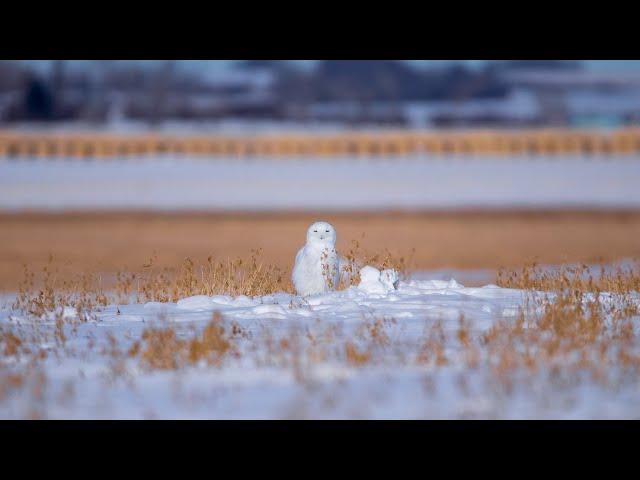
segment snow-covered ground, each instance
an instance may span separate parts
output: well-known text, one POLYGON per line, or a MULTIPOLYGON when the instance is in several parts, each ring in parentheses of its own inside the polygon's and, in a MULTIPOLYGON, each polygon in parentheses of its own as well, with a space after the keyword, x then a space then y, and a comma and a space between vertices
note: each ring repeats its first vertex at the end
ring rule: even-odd
POLYGON ((511 158, 433 157, 423 156, 391 158, 271 159, 156 158, 133 160, 32 160, 16 161, 0 160, 0 210, 48 209, 89 209, 216 210, 306 210, 403 209, 485 207, 586 207, 603 208, 640 206, 640 191, 637 187, 640 176, 640 157, 519 157, 511 158))
MULTIPOLYGON (((77 325, 75 334, 70 323, 65 327, 66 343, 62 347, 43 332, 55 329, 55 321, 32 320, 9 308, 10 298, 6 297, 0 315, 0 326, 30 336, 51 352, 33 376, 0 400, 0 418, 44 417, 49 418, 640 418, 640 383, 636 379, 607 388, 588 376, 550 379, 547 372, 515 376, 507 386, 496 380, 485 367, 467 368, 456 334, 461 313, 469 323, 471 338, 486 332, 496 320, 514 321, 525 299, 524 291, 495 287, 467 288, 452 280, 413 280, 400 282, 397 289, 374 281, 338 292, 303 299, 283 293, 261 297, 195 296, 172 303, 111 305, 99 311, 95 319, 77 325), (230 336, 234 354, 227 354, 219 365, 200 364, 173 370, 150 370, 125 353, 149 326, 170 327, 185 338, 202 329, 211 319, 214 311, 222 314, 222 324, 230 336), (414 356, 435 322, 442 322, 447 364, 438 366, 414 361, 414 356), (363 353, 366 345, 377 350, 370 362, 349 362, 345 355, 345 341, 349 340, 363 353)), ((17 368, 5 357, 5 369, 17 368)), ((70 321, 74 314, 70 309, 65 313, 70 321)))

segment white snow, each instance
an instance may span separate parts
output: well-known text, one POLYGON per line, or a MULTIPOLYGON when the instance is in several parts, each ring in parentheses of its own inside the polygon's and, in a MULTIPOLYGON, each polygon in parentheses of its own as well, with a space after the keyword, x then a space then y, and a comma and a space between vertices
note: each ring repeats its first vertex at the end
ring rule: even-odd
MULTIPOLYGON (((34 397, 30 387, 15 391, 0 399, 0 418, 23 418, 35 411, 44 418, 622 418, 638 418, 640 386, 636 380, 616 388, 605 388, 586 377, 583 382, 559 384, 542 375, 526 376, 509 391, 496 385, 484 368, 466 369, 454 338, 461 313, 470 322, 472 335, 481 335, 498 319, 513 320, 526 297, 523 291, 489 285, 470 289, 453 280, 414 280, 394 282, 394 273, 365 269, 359 286, 306 298, 280 293, 260 297, 194 296, 172 303, 110 305, 97 313, 96 319, 77 325, 75 334, 68 332, 66 346, 42 362, 46 380, 41 397, 34 397), (122 364, 106 353, 113 338, 123 353, 150 326, 172 326, 183 336, 208 324, 213 312, 220 312, 227 333, 236 325, 245 333, 232 339, 239 355, 228 355, 220 366, 197 365, 174 371, 147 370, 135 359, 125 357, 122 364), (338 349, 319 362, 303 361, 297 369, 279 361, 278 353, 268 355, 265 339, 296 341, 300 349, 313 349, 317 340, 332 337, 335 345, 356 337, 363 323, 382 320, 391 343, 380 351, 386 362, 357 366, 347 363, 338 349), (446 349, 449 364, 438 367, 418 364, 408 358, 424 338, 425 331, 440 320, 449 340, 446 349)), ((4 305, 0 311, 0 328, 21 328, 23 332, 54 327, 37 323, 4 305)), ((54 353, 53 343, 42 343, 54 353)))
POLYGON ((360 270, 360 278, 361 280, 357 288, 366 293, 373 294, 386 294, 396 289, 396 287, 398 280, 398 275, 396 271, 389 269, 384 270, 381 272, 375 268, 370 266, 366 266, 360 270))

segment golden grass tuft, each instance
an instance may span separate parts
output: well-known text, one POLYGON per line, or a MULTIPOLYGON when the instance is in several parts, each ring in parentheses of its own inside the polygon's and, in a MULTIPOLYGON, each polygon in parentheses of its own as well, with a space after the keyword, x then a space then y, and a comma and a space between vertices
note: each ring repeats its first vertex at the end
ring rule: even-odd
POLYGON ((640 313, 637 295, 640 286, 638 270, 630 269, 618 269, 608 274, 602 265, 599 276, 592 275, 584 264, 574 268, 565 266, 555 271, 544 271, 534 264, 526 267, 519 272, 501 273, 497 284, 507 287, 523 289, 528 292, 528 305, 523 306, 515 321, 499 319, 483 336, 482 342, 490 364, 499 374, 524 368, 530 370, 546 369, 552 371, 558 368, 571 371, 590 371, 595 376, 602 377, 604 368, 611 373, 624 369, 640 372, 640 355, 634 348, 634 320, 640 313), (534 292, 546 292, 542 297, 534 292))
POLYGON ((11 332, 7 332, 0 330, 0 346, 2 346, 2 352, 4 356, 14 356, 18 354, 23 344, 22 340, 11 332))
POLYGON ((434 322, 430 325, 416 356, 416 363, 420 364, 433 365, 440 367, 448 364, 448 360, 445 351, 447 337, 441 322, 440 320, 434 322))
POLYGON ((182 357, 184 353, 185 342, 179 339, 176 332, 173 328, 168 327, 166 328, 149 328, 144 330, 141 337, 144 344, 140 354, 140 360, 143 365, 151 369, 161 369, 166 370, 179 368, 182 363, 182 357))
POLYGON ((636 263, 633 267, 619 267, 611 272, 607 272, 604 265, 600 265, 598 275, 593 275, 593 270, 585 264, 580 264, 576 266, 568 266, 564 265, 557 269, 544 269, 535 262, 527 263, 520 271, 502 269, 498 271, 496 284, 501 287, 527 290, 550 291, 560 291, 569 290, 581 292, 608 292, 618 294, 624 294, 635 291, 640 291, 640 264, 636 263))
POLYGON ((209 365, 219 365, 225 356, 231 352, 232 346, 225 330, 221 325, 221 317, 219 313, 215 313, 202 332, 189 339, 181 339, 173 327, 157 328, 148 328, 143 331, 140 343, 134 343, 128 352, 129 357, 139 357, 141 364, 149 369, 174 370, 204 362, 209 365))
POLYGON ((17 296, 11 307, 28 315, 38 318, 62 318, 65 307, 73 307, 81 321, 92 319, 96 310, 111 303, 122 304, 151 301, 174 302, 182 298, 195 295, 261 296, 280 291, 292 293, 288 275, 279 268, 261 261, 261 250, 254 250, 248 259, 216 260, 210 255, 204 264, 198 265, 188 257, 176 268, 155 268, 156 254, 145 264, 143 273, 118 272, 114 289, 109 294, 103 290, 101 279, 98 275, 79 274, 70 280, 58 281, 58 269, 53 256, 37 275, 25 265, 17 296))
POLYGON ((36 275, 25 264, 24 269, 24 278, 20 284, 16 300, 12 306, 16 309, 39 318, 51 314, 57 318, 62 316, 65 307, 73 307, 77 313, 77 317, 82 321, 86 321, 91 318, 94 310, 100 306, 106 306, 109 301, 101 286, 100 278, 94 275, 81 274, 71 281, 66 280, 61 282, 57 281, 57 270, 54 264, 54 258, 50 255, 48 263, 44 266, 36 284, 36 275))
POLYGON ((382 253, 374 253, 366 251, 358 240, 352 240, 350 248, 342 256, 346 263, 340 265, 342 273, 339 289, 343 289, 349 286, 359 284, 360 280, 359 272, 361 268, 367 265, 372 266, 380 270, 389 269, 393 269, 397 271, 401 280, 405 280, 408 276, 413 262, 413 257, 415 253, 415 248, 411 250, 410 256, 396 255, 385 248, 382 253))
POLYGON ((231 345, 225 333, 224 329, 220 324, 221 317, 219 313, 215 313, 211 321, 205 326, 201 334, 191 339, 188 343, 188 363, 194 364, 204 360, 210 365, 215 364, 219 364, 222 359, 231 349, 231 345))
POLYGON ((371 361, 371 353, 367 351, 361 352, 355 344, 349 341, 345 343, 345 357, 348 364, 354 366, 361 366, 366 364, 371 361))
MULTIPOLYGON (((142 300, 149 301, 174 302, 181 298, 196 295, 232 295, 260 296, 280 291, 292 292, 288 276, 280 268, 273 265, 268 265, 261 261, 262 250, 252 250, 248 260, 240 258, 235 259, 217 260, 210 255, 204 265, 196 265, 192 259, 186 258, 181 266, 176 269, 165 268, 159 271, 153 268, 155 256, 146 264, 147 272, 141 275, 139 279, 142 300)), ((121 275, 119 290, 128 293, 132 291, 130 278, 125 275, 121 275)))

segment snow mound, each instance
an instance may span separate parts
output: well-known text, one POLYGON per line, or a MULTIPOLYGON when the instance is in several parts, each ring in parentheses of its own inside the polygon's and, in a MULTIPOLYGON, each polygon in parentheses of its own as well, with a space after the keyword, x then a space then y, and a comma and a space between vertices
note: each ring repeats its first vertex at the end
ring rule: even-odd
POLYGON ((360 271, 360 276, 361 280, 358 286, 359 289, 370 294, 386 294, 396 289, 398 284, 398 275, 396 271, 391 269, 387 269, 381 272, 376 268, 369 266, 365 266, 360 271))
POLYGON ((381 271, 371 266, 365 266, 360 271, 360 283, 343 290, 302 297, 281 292, 260 297, 194 296, 182 299, 175 304, 167 303, 164 309, 171 314, 209 312, 219 311, 229 318, 247 320, 282 320, 303 324, 308 320, 321 319, 329 321, 361 321, 364 315, 399 318, 419 318, 425 315, 456 319, 462 313, 481 322, 489 322, 497 314, 513 315, 521 305, 523 297, 521 291, 501 288, 468 288, 453 280, 425 280, 399 281, 397 271, 390 269, 381 271))

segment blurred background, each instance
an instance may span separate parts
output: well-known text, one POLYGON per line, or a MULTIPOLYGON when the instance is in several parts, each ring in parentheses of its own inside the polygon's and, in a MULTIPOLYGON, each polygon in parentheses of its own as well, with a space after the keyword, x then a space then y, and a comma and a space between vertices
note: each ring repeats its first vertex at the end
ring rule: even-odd
POLYGON ((92 128, 116 130, 196 127, 217 130, 227 128, 318 128, 331 129, 376 127, 414 128, 492 127, 503 128, 552 126, 588 126, 609 128, 637 124, 640 120, 637 106, 640 99, 640 61, 628 61, 263 61, 3 61, 0 65, 0 122, 27 128, 35 122, 41 127, 92 128))
POLYGON ((64 266, 61 276, 79 271, 101 273, 108 285, 118 270, 137 271, 155 254, 159 265, 174 266, 188 256, 192 258, 249 256, 251 249, 261 248, 265 260, 288 269, 309 223, 321 218, 336 224, 341 250, 358 240, 368 251, 388 250, 411 259, 416 275, 454 276, 464 283, 488 283, 500 267, 516 268, 532 260, 555 265, 564 262, 630 262, 640 253, 640 61, 373 61, 255 61, 113 61, 0 61, 0 290, 16 290, 24 263, 38 269, 52 253, 64 266))

